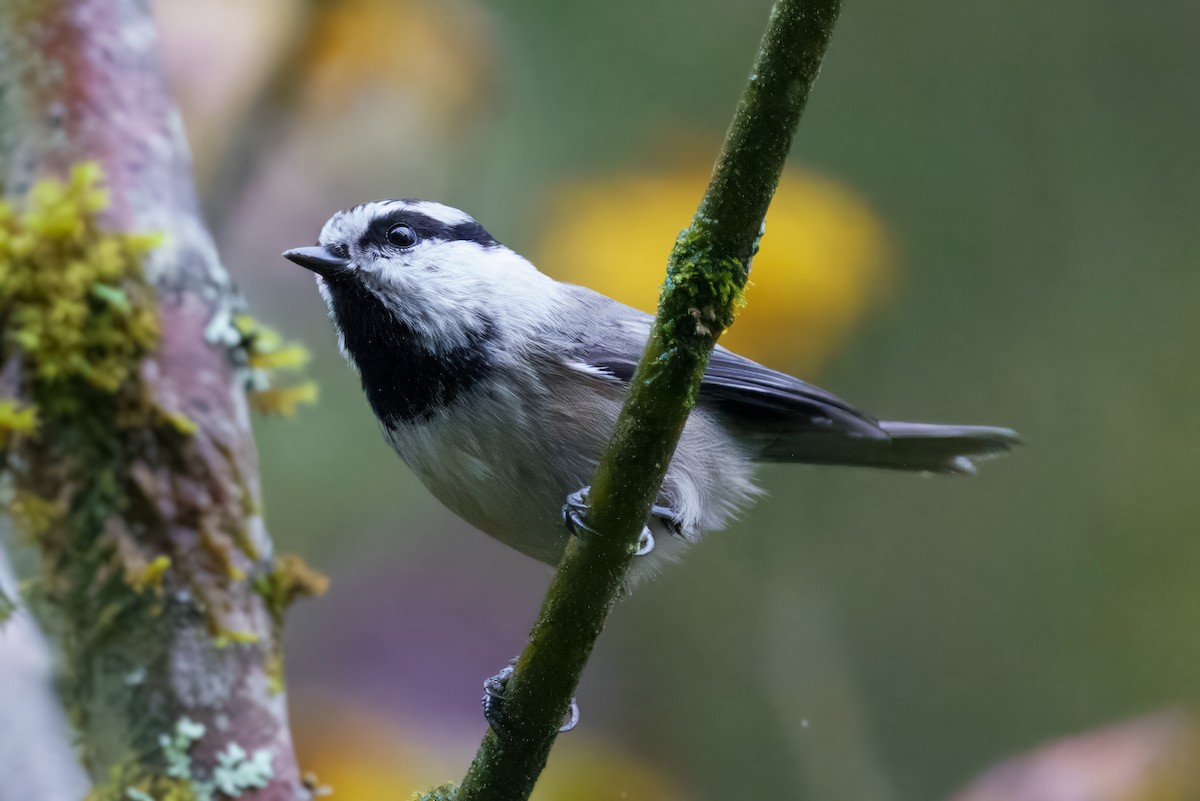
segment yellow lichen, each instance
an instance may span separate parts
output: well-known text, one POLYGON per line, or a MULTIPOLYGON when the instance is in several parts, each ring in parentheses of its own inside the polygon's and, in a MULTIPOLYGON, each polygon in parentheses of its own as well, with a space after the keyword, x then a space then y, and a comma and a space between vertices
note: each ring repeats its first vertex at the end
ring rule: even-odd
MULTIPOLYGON (((140 358, 157 344, 159 331, 152 291, 142 276, 142 257, 160 242, 160 237, 101 230, 96 216, 109 202, 98 165, 89 162, 74 167, 67 182, 41 181, 31 191, 27 208, 19 212, 0 202, 0 319, 3 335, 0 347, 7 356, 17 356, 27 365, 37 386, 32 393, 35 400, 42 390, 78 379, 97 390, 114 393, 129 379, 140 358)), ((60 392, 55 399, 71 406, 72 394, 60 392)))
MULTIPOLYGON (((158 775, 159 766, 145 756, 153 748, 155 713, 125 730, 109 730, 129 708, 141 708, 141 680, 131 683, 112 665, 136 665, 154 674, 171 640, 164 633, 188 598, 218 647, 255 645, 262 637, 240 616, 225 617, 237 595, 231 588, 260 562, 246 519, 256 511, 256 492, 240 472, 240 452, 201 431, 196 422, 174 407, 164 408, 142 368, 160 341, 155 289, 145 280, 141 261, 160 238, 104 230, 100 216, 108 201, 97 166, 88 164, 75 168, 67 182, 39 181, 22 207, 0 201, 0 360, 6 397, 0 400, 0 445, 7 445, 0 469, 13 489, 5 504, 21 532, 39 547, 43 573, 33 589, 63 633, 64 701, 91 761, 119 766, 92 798, 185 801, 200 797, 193 785, 158 775), (209 471, 209 458, 226 460, 229 474, 209 471), (194 539, 175 536, 180 525, 197 534, 194 539), (140 757, 120 757, 125 747, 140 757)), ((299 368, 304 354, 255 323, 239 329, 244 340, 225 340, 233 359, 246 366, 252 386, 286 394, 281 404, 288 410, 314 392, 306 387, 278 389, 266 383, 273 371, 299 368)), ((272 654, 278 643, 256 645, 272 654)))
POLYGON ((259 577, 255 584, 256 589, 277 621, 281 621, 286 609, 300 597, 319 597, 327 591, 329 583, 328 577, 308 565, 300 556, 292 554, 282 554, 277 557, 272 571, 259 577))
POLYGON ((213 637, 213 644, 216 648, 221 649, 227 648, 239 644, 246 645, 259 643, 261 638, 258 634, 253 632, 240 630, 233 630, 218 628, 213 637))
POLYGON ((32 433, 37 429, 38 417, 36 408, 22 405, 12 400, 0 400, 0 449, 6 447, 10 437, 21 434, 32 433))
POLYGON ((190 436, 194 434, 199 430, 199 426, 195 422, 185 415, 179 412, 162 412, 161 415, 164 421, 171 425, 173 429, 186 436, 190 436))
POLYGON ((269 694, 278 695, 283 693, 285 689, 284 661, 281 649, 275 648, 268 656, 265 665, 265 670, 268 681, 267 687, 269 694))
POLYGON ((171 566, 171 559, 164 555, 160 555, 135 574, 126 576, 127 583, 137 592, 142 592, 148 589, 161 594, 164 576, 171 566))
POLYGON ((317 384, 311 380, 291 387, 274 387, 261 390, 251 391, 248 396, 251 407, 260 413, 269 414, 275 414, 287 417, 295 416, 298 405, 316 403, 319 393, 317 384))
POLYGON ((302 370, 311 358, 308 350, 299 344, 285 341, 279 333, 245 313, 233 316, 232 325, 240 335, 250 371, 249 391, 248 395, 251 406, 260 413, 293 417, 298 405, 315 403, 318 397, 318 389, 315 382, 309 381, 288 385, 279 385, 279 372, 302 370))
POLYGON ((48 531, 62 516, 62 510, 58 504, 41 497, 31 492, 18 490, 10 502, 7 511, 17 529, 22 535, 31 539, 36 539, 48 531))
POLYGON ((141 366, 160 341, 156 293, 143 274, 143 259, 162 237, 108 230, 101 216, 109 201, 98 164, 76 165, 66 181, 40 180, 21 203, 0 201, 0 352, 9 402, 2 413, 10 457, 2 465, 14 490, 6 506, 20 532, 39 547, 43 574, 30 588, 61 632, 64 649, 64 697, 71 720, 86 732, 83 741, 90 758, 112 746, 111 740, 92 742, 87 728, 106 704, 126 706, 137 689, 105 673, 114 655, 138 665, 154 661, 160 638, 145 635, 139 640, 128 637, 130 616, 142 615, 141 631, 153 632, 162 609, 160 595, 172 564, 159 545, 150 543, 143 520, 132 530, 123 524, 135 494, 130 464, 138 450, 171 447, 180 437, 154 414, 152 395, 141 384, 141 366), (37 436, 8 436, 14 428, 29 427, 32 412, 36 413, 37 436))

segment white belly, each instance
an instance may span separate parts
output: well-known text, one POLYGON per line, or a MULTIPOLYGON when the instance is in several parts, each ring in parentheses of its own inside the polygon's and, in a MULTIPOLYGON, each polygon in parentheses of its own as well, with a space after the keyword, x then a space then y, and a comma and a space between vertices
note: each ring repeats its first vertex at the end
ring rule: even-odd
POLYGON ((605 438, 580 437, 550 422, 540 427, 532 424, 533 410, 526 404, 509 403, 510 397, 473 397, 450 414, 388 432, 390 442, 436 498, 451 510, 482 531, 532 557, 556 565, 569 536, 561 521, 561 507, 567 495, 589 482, 596 458, 605 438))
MULTIPOLYGON (((493 389, 465 399, 447 413, 419 423, 405 424, 387 433, 391 444, 433 494, 451 510, 487 534, 540 561, 557 565, 569 536, 560 518, 565 496, 590 482, 600 453, 608 443, 625 390, 570 372, 545 383, 555 388, 554 396, 527 386, 512 394, 493 389)), ((660 495, 660 502, 672 507, 683 517, 684 542, 661 542, 636 573, 646 574, 672 559, 688 541, 696 541, 704 531, 721 527, 736 509, 757 493, 750 480, 751 466, 735 441, 716 423, 694 415, 688 423, 660 495)))

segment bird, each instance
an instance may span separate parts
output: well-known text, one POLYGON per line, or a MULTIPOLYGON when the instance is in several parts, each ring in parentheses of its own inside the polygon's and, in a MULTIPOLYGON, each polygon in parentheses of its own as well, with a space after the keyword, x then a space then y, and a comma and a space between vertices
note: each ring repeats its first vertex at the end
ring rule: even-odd
MULTIPOLYGON (((586 486, 608 441, 651 330, 653 317, 588 288, 555 280, 490 235, 470 214, 437 202, 408 197, 367 202, 332 214, 314 245, 287 250, 282 256, 314 273, 342 354, 358 375, 368 402, 389 444, 437 499, 472 526, 528 556, 551 565, 558 563, 587 503, 586 486)), ((717 346, 713 351, 699 391, 624 581, 629 589, 659 571, 707 533, 721 529, 763 493, 753 476, 759 463, 859 466, 931 474, 970 475, 978 460, 1005 453, 1020 443, 1016 432, 1003 427, 902 422, 875 419, 828 391, 717 346)))

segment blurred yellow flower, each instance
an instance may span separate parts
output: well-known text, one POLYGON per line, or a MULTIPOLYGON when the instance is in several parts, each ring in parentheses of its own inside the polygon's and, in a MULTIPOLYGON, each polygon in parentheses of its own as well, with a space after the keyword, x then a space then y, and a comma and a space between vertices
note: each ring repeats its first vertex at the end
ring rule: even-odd
MULTIPOLYGON (((318 784, 331 788, 333 798, 354 801, 385 798, 406 799, 444 783, 460 780, 483 732, 483 724, 454 738, 441 731, 432 734, 415 729, 407 730, 375 713, 331 697, 317 703, 294 718, 293 726, 302 768, 314 772, 318 784)), ((624 798, 642 801, 682 801, 685 795, 647 762, 583 732, 559 740, 533 794, 532 801, 610 801, 624 798)))
MULTIPOLYGON (((723 345, 781 369, 810 373, 818 369, 836 350, 862 316, 887 294, 892 272, 891 246, 883 226, 861 199, 841 184, 802 170, 786 171, 766 220, 766 235, 753 266, 745 311, 721 340, 723 345)), ((586 285, 645 311, 655 311, 669 251, 678 231, 688 224, 708 180, 707 166, 656 174, 629 174, 572 184, 555 192, 544 217, 537 264, 558 279, 586 285)))
MULTIPOLYGON (((362 162, 362 153, 386 152, 395 159, 385 145, 423 134, 438 137, 470 127, 466 124, 487 107, 494 57, 492 29, 486 14, 470 0, 213 0, 154 0, 167 70, 186 121, 199 175, 208 180, 223 158, 264 158, 279 151, 289 138, 313 137, 328 154, 321 155, 320 164, 345 151, 362 162), (334 128, 313 133, 314 121, 334 128)), ((346 169, 336 162, 330 170, 340 173, 346 169)), ((428 148, 422 135, 415 147, 428 148)))
POLYGON ((480 10, 468 3, 424 0, 341 0, 319 4, 314 22, 314 46, 310 56, 312 75, 306 91, 315 111, 334 114, 350 111, 367 96, 381 102, 405 102, 417 97, 422 108, 435 111, 435 118, 451 125, 479 108, 491 69, 492 51, 489 29, 480 10))
POLYGON ((422 784, 445 781, 445 766, 399 729, 378 716, 347 703, 338 703, 333 699, 324 699, 294 718, 292 725, 302 770, 313 773, 317 785, 329 788, 335 798, 348 800, 386 798, 405 799, 422 784))

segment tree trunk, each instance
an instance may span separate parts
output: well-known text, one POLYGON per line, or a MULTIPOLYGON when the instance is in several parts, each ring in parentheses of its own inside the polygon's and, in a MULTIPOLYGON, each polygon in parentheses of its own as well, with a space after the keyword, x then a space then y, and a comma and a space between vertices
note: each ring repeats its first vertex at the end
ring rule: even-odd
MULTIPOLYGON (((198 211, 181 119, 165 85, 149 0, 6 0, 0 8, 0 177, 9 200, 22 199, 44 177, 64 178, 80 162, 97 162, 107 180, 109 202, 98 218, 101 230, 164 235, 142 266, 158 328, 157 346, 139 357, 131 375, 108 395, 88 387, 78 408, 39 408, 40 430, 24 441, 21 460, 7 462, 21 496, 53 505, 51 528, 34 532, 44 558, 40 588, 49 628, 62 641, 67 709, 80 733, 85 762, 99 798, 200 797, 216 788, 230 796, 253 788, 257 799, 280 801, 310 797, 300 780, 287 723, 277 628, 288 576, 278 570, 260 514, 256 456, 243 388, 244 341, 230 321, 240 302, 198 211)), ((46 379, 32 350, 16 348, 8 338, 1 345, 8 390, 33 404, 80 384, 46 379)), ((68 271, 75 265, 50 261, 38 269, 68 271)))

